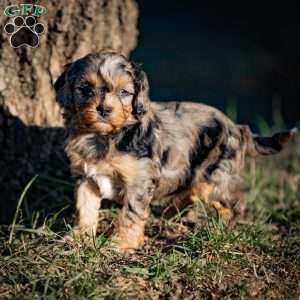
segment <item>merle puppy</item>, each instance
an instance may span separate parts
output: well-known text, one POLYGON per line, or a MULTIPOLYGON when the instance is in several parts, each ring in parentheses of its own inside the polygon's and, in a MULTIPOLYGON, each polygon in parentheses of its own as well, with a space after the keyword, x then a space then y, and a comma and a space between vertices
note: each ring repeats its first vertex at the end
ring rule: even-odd
POLYGON ((240 175, 246 156, 268 155, 278 153, 297 130, 280 132, 270 137, 264 137, 253 135, 247 126, 235 124, 217 109, 205 105, 188 102, 177 102, 161 103, 151 102, 148 95, 149 86, 146 75, 139 66, 119 54, 112 52, 102 52, 94 54, 90 54, 69 65, 66 70, 57 80, 54 85, 58 101, 63 108, 67 135, 65 150, 70 160, 73 174, 80 177, 76 191, 76 202, 77 214, 74 231, 79 234, 96 234, 98 216, 101 200, 105 198, 117 201, 123 205, 115 224, 114 233, 112 238, 113 244, 120 252, 127 252, 142 246, 144 241, 144 227, 149 215, 151 201, 167 198, 172 199, 175 206, 179 208, 200 200, 216 208, 225 222, 233 224, 238 216, 243 214, 245 206, 240 188, 240 175))

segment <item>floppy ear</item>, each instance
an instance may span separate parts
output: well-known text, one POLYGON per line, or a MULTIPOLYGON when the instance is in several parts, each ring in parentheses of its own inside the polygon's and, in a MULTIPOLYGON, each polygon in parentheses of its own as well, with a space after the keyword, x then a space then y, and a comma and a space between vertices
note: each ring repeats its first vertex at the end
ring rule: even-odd
POLYGON ((56 93, 56 99, 60 105, 60 106, 65 107, 69 106, 70 104, 70 99, 71 95, 68 94, 66 90, 67 80, 67 75, 68 69, 71 64, 67 64, 66 66, 65 64, 65 70, 58 78, 55 82, 54 84, 54 88, 56 93))
POLYGON ((149 85, 146 73, 141 69, 141 66, 134 63, 132 63, 132 64, 134 71, 135 93, 133 101, 133 114, 136 118, 140 120, 148 111, 149 109, 150 101, 148 93, 149 93, 149 85))

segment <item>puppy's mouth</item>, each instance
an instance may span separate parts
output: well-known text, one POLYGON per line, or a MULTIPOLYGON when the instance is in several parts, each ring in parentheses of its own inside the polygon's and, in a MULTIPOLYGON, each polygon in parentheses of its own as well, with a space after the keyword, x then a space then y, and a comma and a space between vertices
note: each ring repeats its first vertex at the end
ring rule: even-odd
POLYGON ((102 117, 103 116, 98 116, 98 122, 105 123, 106 124, 110 124, 109 119, 102 117))
POLYGON ((97 102, 90 102, 84 107, 77 111, 78 121, 80 129, 84 131, 94 132, 98 132, 104 135, 116 133, 124 127, 132 124, 136 123, 136 119, 132 115, 130 109, 119 106, 113 107, 103 106, 101 108, 97 102))
POLYGON ((112 133, 118 130, 120 126, 116 126, 110 116, 103 117, 96 109, 88 108, 86 108, 81 111, 80 111, 78 115, 79 125, 81 131, 96 132, 97 132, 103 135, 107 135, 112 133))
POLYGON ((100 123, 109 123, 109 120, 106 118, 100 115, 98 111, 96 109, 90 108, 86 108, 84 109, 78 113, 79 119, 81 124, 87 127, 93 127, 95 124, 100 123))

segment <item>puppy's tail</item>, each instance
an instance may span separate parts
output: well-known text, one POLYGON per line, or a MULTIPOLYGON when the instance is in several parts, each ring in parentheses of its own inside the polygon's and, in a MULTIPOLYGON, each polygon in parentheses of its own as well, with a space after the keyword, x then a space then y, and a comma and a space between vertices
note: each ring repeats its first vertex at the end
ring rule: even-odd
POLYGON ((265 137, 253 134, 248 126, 239 125, 240 130, 244 139, 246 143, 246 152, 249 156, 254 157, 261 155, 270 155, 275 154, 280 152, 291 139, 300 129, 300 127, 296 127, 290 130, 280 132, 276 133, 270 137, 265 137))

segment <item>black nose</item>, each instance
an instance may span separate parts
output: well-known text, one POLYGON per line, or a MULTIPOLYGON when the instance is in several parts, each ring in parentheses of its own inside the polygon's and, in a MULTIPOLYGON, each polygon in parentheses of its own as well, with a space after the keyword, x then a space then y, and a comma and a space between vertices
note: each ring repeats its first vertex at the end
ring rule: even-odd
POLYGON ((97 108, 97 110, 102 117, 105 117, 109 115, 112 111, 112 107, 108 106, 99 105, 97 108))

